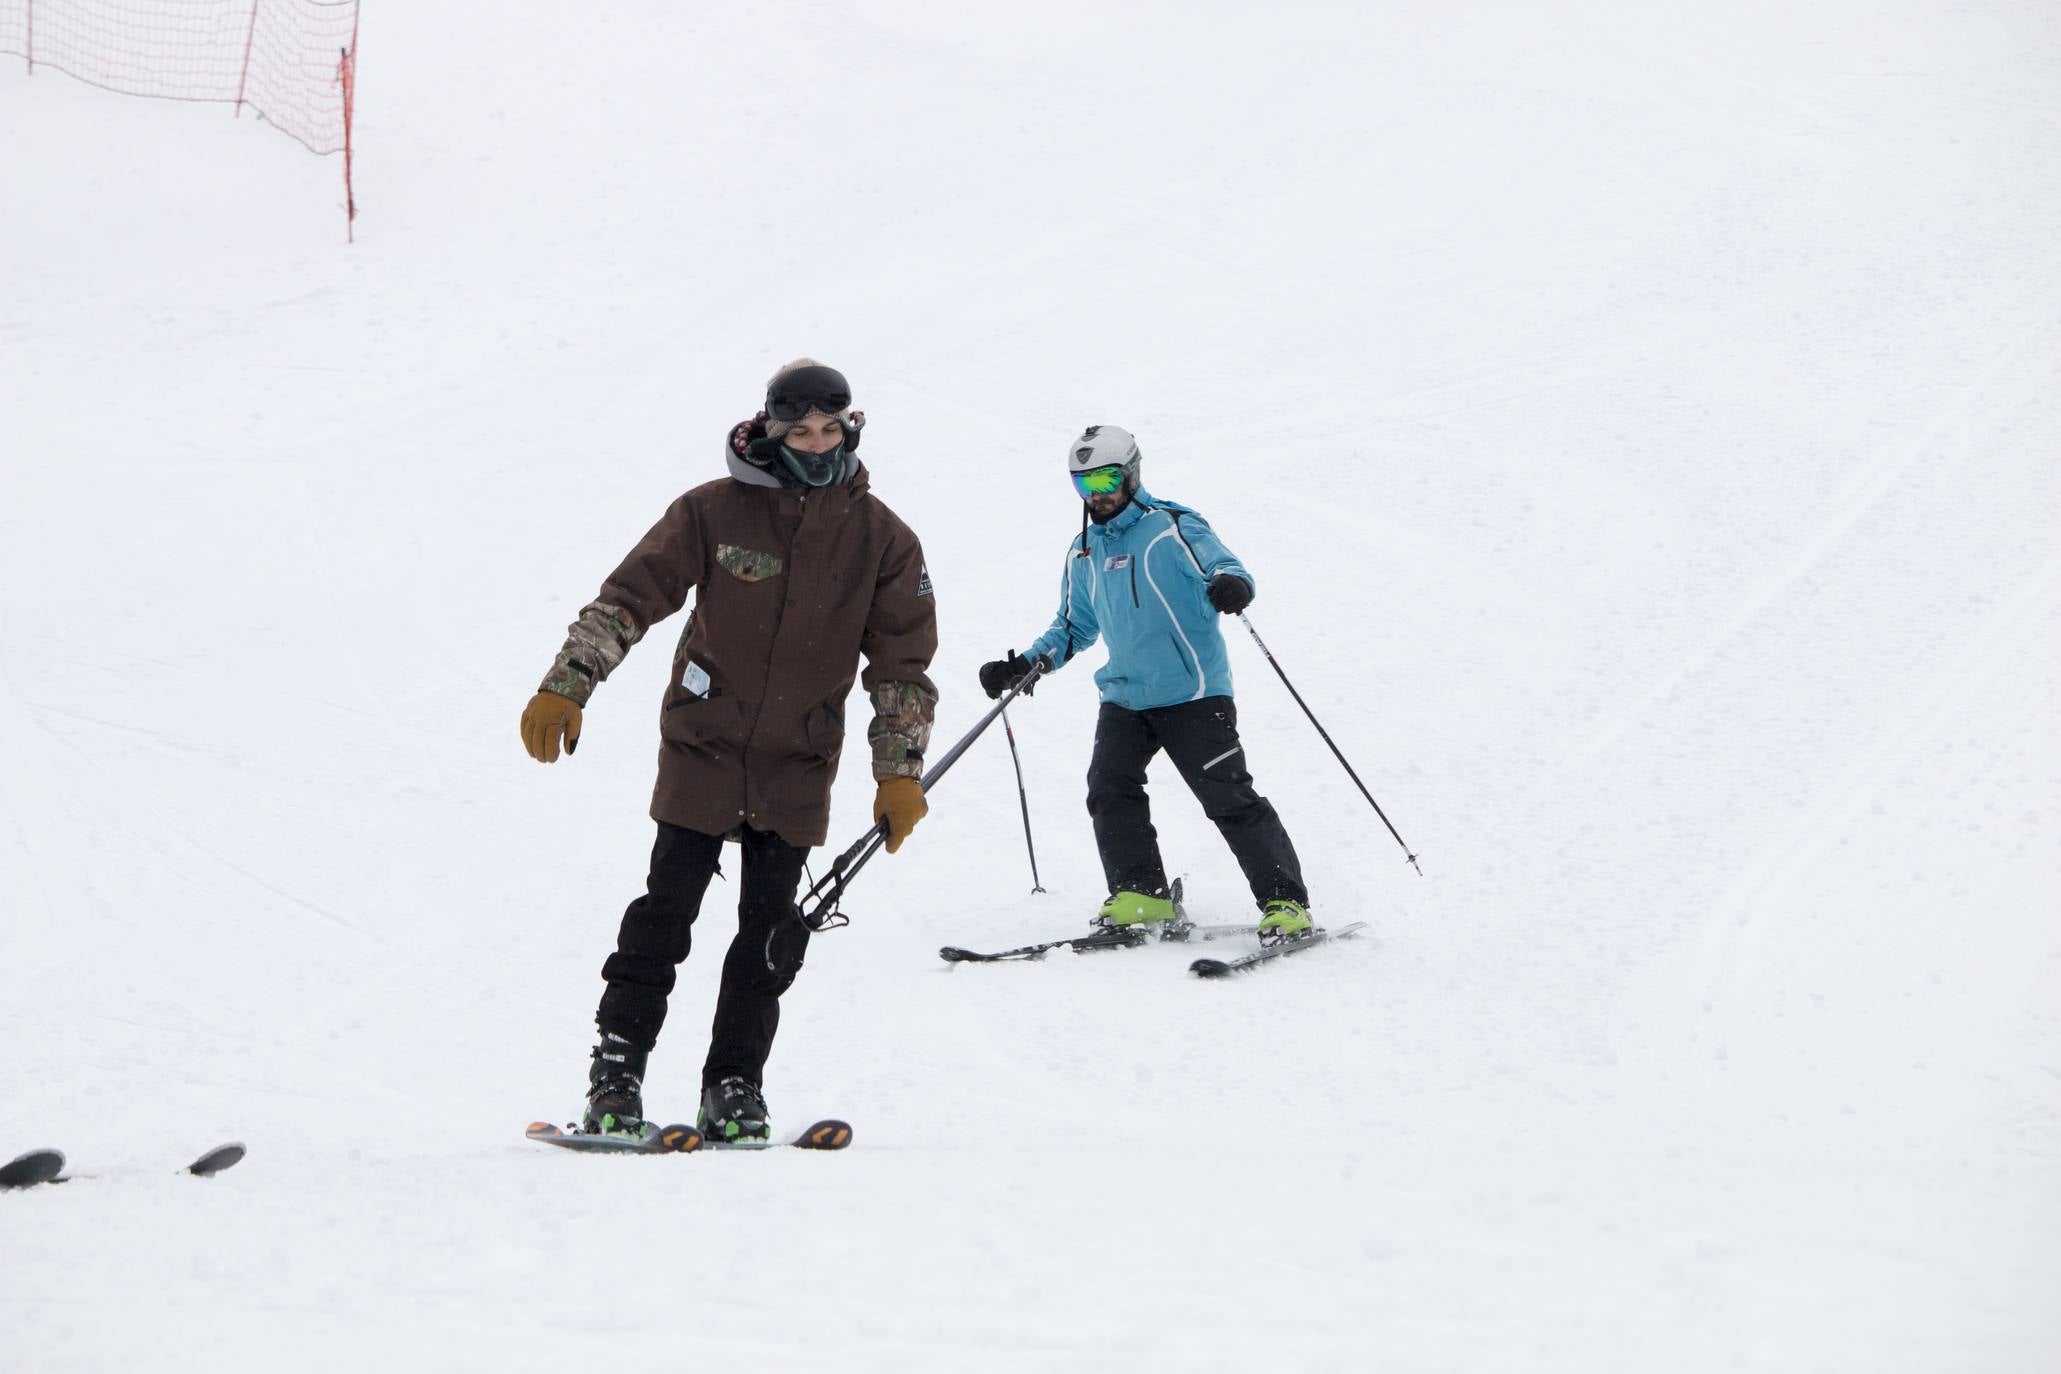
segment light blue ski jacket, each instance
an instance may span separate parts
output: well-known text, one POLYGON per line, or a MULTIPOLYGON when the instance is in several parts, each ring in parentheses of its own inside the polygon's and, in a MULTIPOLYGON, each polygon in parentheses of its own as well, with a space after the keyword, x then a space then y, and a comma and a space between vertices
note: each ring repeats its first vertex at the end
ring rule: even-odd
POLYGON ((1219 573, 1233 573, 1255 586, 1253 578, 1200 515, 1185 506, 1158 500, 1141 488, 1127 507, 1105 525, 1092 525, 1070 544, 1063 575, 1059 611, 1050 628, 1025 651, 1026 655, 1049 654, 1055 670, 1102 638, 1108 645, 1108 663, 1094 675, 1103 701, 1132 710, 1147 710, 1218 695, 1232 696, 1232 679, 1218 615, 1205 596, 1208 582, 1219 573))

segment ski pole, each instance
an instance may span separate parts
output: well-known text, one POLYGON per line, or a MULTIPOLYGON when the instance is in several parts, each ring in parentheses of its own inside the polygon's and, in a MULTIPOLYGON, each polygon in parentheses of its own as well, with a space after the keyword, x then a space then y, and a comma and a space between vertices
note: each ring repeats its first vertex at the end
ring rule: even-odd
POLYGON ((1338 760, 1398 843, 1404 850, 1407 862, 1423 876, 1417 857, 1409 848, 1353 768, 1300 695, 1245 614, 1241 612, 1238 617, 1250 634, 1262 653, 1338 760))
MULTIPOLYGON (((882 818, 832 862, 828 871, 793 908, 796 916, 810 931, 823 931, 850 923, 838 908, 849 882, 879 850, 888 836, 887 822, 882 818)), ((926 794, 1018 695, 1030 688, 1049 665, 1042 655, 1032 661, 1031 671, 1004 695, 992 709, 919 780, 926 794)))
POLYGON ((1046 892, 1042 887, 1037 870, 1027 800, 1016 740, 1012 725, 1004 712, 1002 718, 1016 776, 1030 866, 1033 878, 1033 894, 1046 892))

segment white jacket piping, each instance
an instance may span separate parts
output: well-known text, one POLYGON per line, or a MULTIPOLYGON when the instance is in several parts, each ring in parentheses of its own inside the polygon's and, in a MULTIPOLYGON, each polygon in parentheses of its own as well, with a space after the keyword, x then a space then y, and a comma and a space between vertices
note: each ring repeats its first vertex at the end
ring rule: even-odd
MULTIPOLYGON (((1189 657, 1196 667, 1197 687, 1189 701, 1199 700, 1206 694, 1206 681, 1199 656, 1174 613, 1169 602, 1153 576, 1150 564, 1150 554, 1159 542, 1170 537, 1177 537, 1177 529, 1171 526, 1152 539, 1141 556, 1147 582, 1160 602, 1189 657)), ((1191 562, 1196 561, 1190 551, 1191 562)), ((1186 548, 1185 540, 1181 540, 1182 546, 1186 548)))

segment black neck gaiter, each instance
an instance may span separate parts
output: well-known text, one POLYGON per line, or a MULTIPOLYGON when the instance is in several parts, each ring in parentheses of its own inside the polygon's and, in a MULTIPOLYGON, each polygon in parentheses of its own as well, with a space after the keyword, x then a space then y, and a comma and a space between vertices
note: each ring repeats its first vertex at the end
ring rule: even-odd
POLYGON ((825 453, 815 454, 798 451, 782 443, 779 447, 779 462, 784 471, 800 485, 805 487, 818 488, 832 484, 843 471, 845 456, 845 445, 841 442, 825 453))

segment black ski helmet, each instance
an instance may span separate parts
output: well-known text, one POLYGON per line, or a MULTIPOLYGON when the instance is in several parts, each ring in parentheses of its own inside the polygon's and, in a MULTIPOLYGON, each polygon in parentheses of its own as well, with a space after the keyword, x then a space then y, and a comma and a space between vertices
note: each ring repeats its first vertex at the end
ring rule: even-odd
POLYGON ((765 468, 776 469, 804 487, 819 487, 831 484, 846 472, 848 456, 856 450, 864 420, 863 413, 852 410, 851 386, 841 372, 805 356, 785 365, 768 380, 762 420, 766 437, 750 447, 764 446, 763 454, 746 453, 747 460, 765 468), (827 452, 815 455, 790 448, 783 440, 791 427, 813 412, 838 420, 843 435, 839 446, 827 452))
POLYGON ((789 364, 769 380, 766 398, 766 412, 770 420, 786 424, 798 421, 812 411, 839 418, 847 415, 853 402, 851 388, 843 373, 804 357, 789 364))

